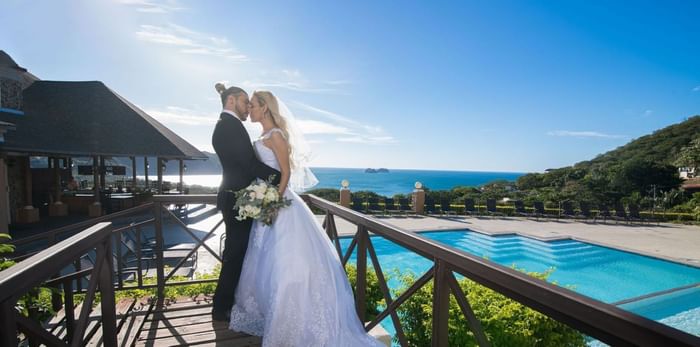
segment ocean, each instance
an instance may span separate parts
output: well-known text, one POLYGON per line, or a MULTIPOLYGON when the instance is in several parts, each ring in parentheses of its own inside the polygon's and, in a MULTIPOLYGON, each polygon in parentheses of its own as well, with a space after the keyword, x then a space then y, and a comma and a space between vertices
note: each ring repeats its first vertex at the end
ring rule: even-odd
MULTIPOLYGON (((399 193, 404 194, 412 192, 415 182, 418 181, 431 190, 448 190, 456 186, 479 186, 495 180, 507 180, 514 181, 525 173, 501 172, 455 171, 423 170, 406 170, 392 169, 387 173, 365 173, 365 169, 347 168, 311 168, 319 180, 319 184, 314 188, 340 188, 341 181, 346 178, 349 182, 351 191, 367 190, 376 192, 381 195, 392 196, 399 193)), ((198 185, 210 187, 215 187, 219 185, 222 175, 185 175, 184 179, 186 185, 198 185)), ((175 175, 164 175, 164 181, 178 182, 179 178, 175 175)))

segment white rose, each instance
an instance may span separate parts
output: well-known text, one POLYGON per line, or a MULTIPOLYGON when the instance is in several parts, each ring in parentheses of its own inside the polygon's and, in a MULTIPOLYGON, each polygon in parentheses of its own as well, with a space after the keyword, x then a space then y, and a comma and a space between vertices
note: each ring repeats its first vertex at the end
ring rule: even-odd
POLYGON ((258 216, 260 214, 261 210, 259 207, 255 207, 251 206, 251 216, 258 216))
POLYGON ((278 194, 276 190, 267 190, 269 191, 265 194, 264 201, 266 202, 270 202, 277 201, 278 197, 278 194))
POLYGON ((253 189, 258 199, 262 199, 267 189, 267 187, 262 185, 257 185, 259 186, 254 186, 253 189))

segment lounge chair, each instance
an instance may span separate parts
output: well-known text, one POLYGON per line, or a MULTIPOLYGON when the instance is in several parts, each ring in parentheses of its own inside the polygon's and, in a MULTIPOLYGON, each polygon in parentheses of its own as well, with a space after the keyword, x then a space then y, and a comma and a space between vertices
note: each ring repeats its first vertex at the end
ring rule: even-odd
POLYGON ((594 223, 598 218, 603 218, 603 222, 605 223, 607 219, 611 219, 613 217, 612 216, 609 209, 607 205, 603 204, 602 204, 600 205, 599 206, 599 211, 596 215, 594 219, 594 223))
POLYGON ((363 199, 359 198, 353 198, 352 201, 351 205, 351 209, 357 212, 364 213, 366 213, 363 199))
POLYGON ((436 214, 436 210, 434 200, 431 198, 426 198, 425 201, 424 208, 424 212, 427 214, 436 214))
POLYGON ((519 200, 513 200, 514 208, 514 214, 517 216, 529 217, 533 215, 532 214, 526 211, 523 201, 519 200))
POLYGON ((621 220, 626 222, 630 220, 629 219, 623 204, 621 204, 623 203, 618 201, 615 205, 615 214, 613 217, 616 221, 620 221, 621 220))
POLYGON ((479 213, 475 207, 475 204, 473 199, 468 198, 464 200, 464 206, 465 204, 464 211, 465 215, 475 215, 479 213))
POLYGON ((633 221, 637 221, 643 224, 645 220, 644 219, 640 214, 638 205, 632 203, 628 205, 629 212, 628 216, 628 220, 633 221))
POLYGON ((379 199, 377 198, 368 198, 368 207, 367 209, 370 214, 384 214, 385 212, 383 208, 379 205, 379 199))
POLYGON ((388 214, 397 214, 401 213, 401 210, 396 206, 393 198, 385 198, 385 212, 388 214))
POLYGON ((541 218, 539 217, 545 218, 546 216, 546 212, 544 204, 544 202, 540 201, 535 201, 533 204, 534 211, 533 214, 536 218, 541 218))
POLYGON ((452 210, 451 203, 449 199, 441 199, 440 207, 441 209, 441 213, 444 214, 448 215, 456 213, 452 210))
POLYGON ((412 209, 409 203, 409 199, 405 198, 400 198, 399 201, 399 210, 405 214, 411 213, 412 211, 412 209))
POLYGON ((577 216, 573 208, 573 206, 572 202, 567 200, 562 202, 562 208, 560 216, 562 217, 569 218, 576 218, 577 216))
POLYGON ((586 219, 593 219, 592 213, 591 212, 589 203, 584 201, 580 201, 579 204, 580 209, 580 213, 579 215, 586 219))
POLYGON ((503 213, 499 212, 497 209, 496 204, 496 200, 494 199, 487 199, 486 206, 486 213, 492 216, 503 216, 503 213))

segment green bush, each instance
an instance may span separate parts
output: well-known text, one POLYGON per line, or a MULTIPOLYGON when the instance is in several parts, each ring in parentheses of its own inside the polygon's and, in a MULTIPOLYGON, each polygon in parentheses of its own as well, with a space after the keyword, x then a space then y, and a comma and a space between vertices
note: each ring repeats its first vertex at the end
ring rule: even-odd
MULTIPOLYGON (((585 346, 584 336, 577 331, 494 291, 465 278, 458 281, 460 286, 467 297, 476 316, 480 321, 487 337, 493 346, 527 346, 550 347, 585 346)), ((431 346, 432 320, 433 282, 429 282, 398 308, 402 327, 411 346, 431 346)), ((453 346, 478 346, 475 339, 453 295, 450 297, 448 345, 453 346)), ((395 291, 397 295, 403 292, 415 282, 415 276, 411 274, 401 275, 402 288, 395 291)), ((552 271, 543 274, 533 273, 528 274, 545 280, 552 271)))
MULTIPOLYGON (((367 285, 366 292, 366 307, 365 320, 368 321, 373 320, 380 312, 380 308, 386 305, 379 285, 377 276, 375 272, 368 268, 366 281, 367 285)), ((352 264, 347 264, 345 267, 346 272, 354 294, 356 293, 357 271, 356 266, 352 264)), ((385 281, 389 281, 389 278, 385 277, 385 281)), ((369 262, 367 266, 371 266, 369 262)))

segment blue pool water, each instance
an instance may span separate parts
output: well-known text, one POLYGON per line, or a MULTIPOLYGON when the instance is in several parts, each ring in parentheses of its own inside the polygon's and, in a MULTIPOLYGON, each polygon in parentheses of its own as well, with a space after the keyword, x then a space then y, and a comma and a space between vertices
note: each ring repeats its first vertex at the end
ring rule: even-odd
MULTIPOLYGON (((542 272, 554 268, 549 280, 582 294, 607 303, 612 303, 674 288, 700 283, 700 268, 693 267, 573 240, 565 240, 546 242, 515 235, 491 236, 467 230, 459 231, 423 232, 423 236, 506 266, 514 266, 529 272, 542 272)), ((621 307, 647 317, 699 335, 698 327, 700 320, 700 288, 695 287, 696 292, 691 289, 623 305, 621 307)), ((396 269, 402 272, 411 271, 420 276, 432 266, 432 262, 379 236, 373 236, 372 241, 384 272, 388 273, 396 269)), ((345 238, 340 241, 343 249, 347 249, 352 239, 345 238)), ((389 281, 389 287, 396 288, 401 284, 395 278, 389 281)), ((394 331, 389 319, 382 324, 387 330, 394 331)), ((354 253, 350 261, 356 262, 354 253)))

